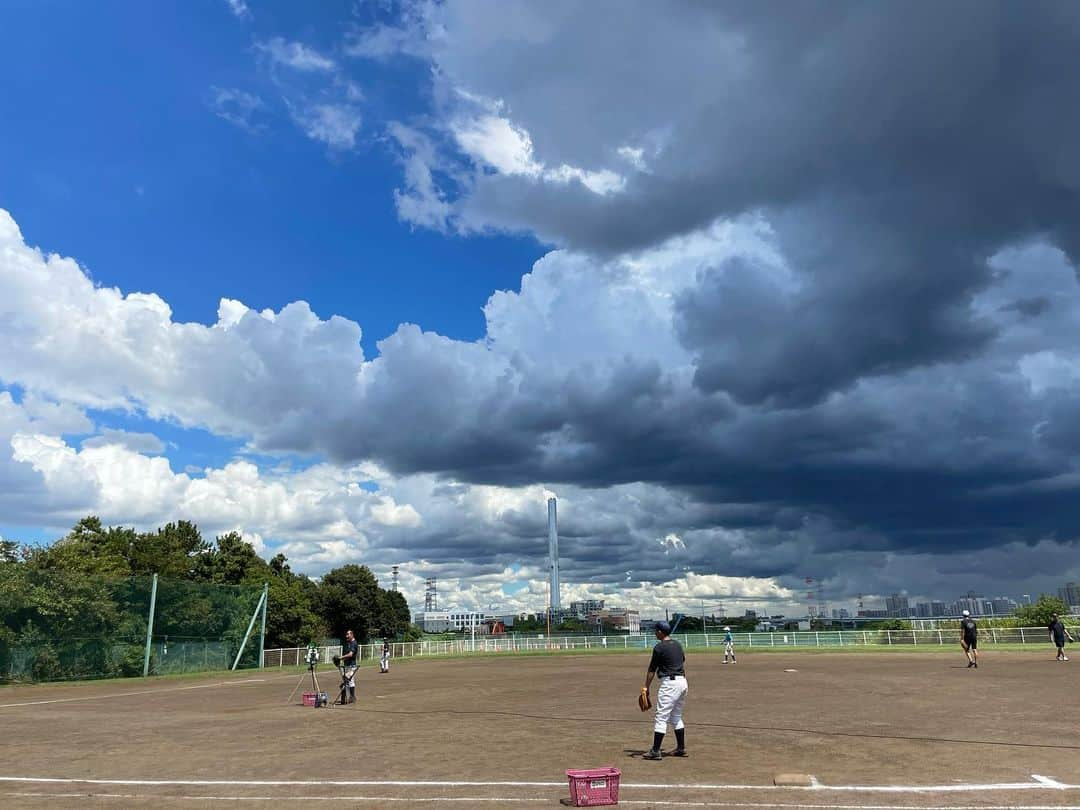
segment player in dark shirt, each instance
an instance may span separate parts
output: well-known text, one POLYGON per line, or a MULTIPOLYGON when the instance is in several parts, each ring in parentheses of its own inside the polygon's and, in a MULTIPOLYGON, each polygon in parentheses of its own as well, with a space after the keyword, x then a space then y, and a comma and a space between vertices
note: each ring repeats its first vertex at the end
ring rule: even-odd
POLYGON ((352 630, 347 630, 341 658, 348 687, 348 703, 355 703, 355 674, 358 668, 359 656, 358 644, 355 635, 352 630))
POLYGON ((672 752, 673 756, 686 757, 684 724, 682 716, 688 690, 688 686, 685 676, 685 655, 680 644, 670 637, 671 629, 667 622, 658 622, 655 631, 658 642, 654 647, 645 681, 645 689, 648 690, 654 677, 661 681, 657 691, 653 746, 642 758, 652 760, 662 760, 661 746, 669 720, 674 728, 678 747, 672 752))
POLYGON ((977 668, 978 664, 977 641, 978 631, 976 622, 972 619, 968 610, 962 611, 962 619, 960 623, 961 637, 961 645, 964 650, 968 660, 968 668, 977 668))
POLYGON ((1070 641, 1074 640, 1057 613, 1053 613, 1048 628, 1051 639, 1057 648, 1057 660, 1062 661, 1067 661, 1069 660, 1065 653, 1065 649, 1066 640, 1070 641))

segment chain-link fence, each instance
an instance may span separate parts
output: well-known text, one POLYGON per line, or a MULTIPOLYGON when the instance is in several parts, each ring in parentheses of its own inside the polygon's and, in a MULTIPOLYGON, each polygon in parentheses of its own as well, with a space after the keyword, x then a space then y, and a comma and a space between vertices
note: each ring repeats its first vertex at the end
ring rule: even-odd
MULTIPOLYGON (((0 565, 0 681, 49 681, 219 670, 232 666, 260 600, 262 587, 234 586, 143 577, 112 578, 30 568, 19 564, 0 565), (152 636, 147 642, 153 604, 152 636)), ((260 626, 254 626, 254 641, 249 641, 237 665, 258 666, 260 626)))

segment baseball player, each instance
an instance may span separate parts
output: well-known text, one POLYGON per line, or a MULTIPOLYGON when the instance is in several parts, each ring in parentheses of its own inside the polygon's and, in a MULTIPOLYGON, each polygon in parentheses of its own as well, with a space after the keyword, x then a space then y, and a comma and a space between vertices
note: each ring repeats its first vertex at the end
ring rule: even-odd
POLYGON ((384 674, 389 672, 391 653, 390 641, 384 639, 381 658, 380 661, 380 673, 384 674))
POLYGON ((341 658, 344 668, 344 675, 347 680, 348 694, 347 703, 351 704, 355 703, 355 674, 358 667, 359 655, 358 644, 355 635, 352 630, 347 630, 341 658))
POLYGON ((678 757, 686 757, 683 714, 688 688, 685 672, 685 656, 681 645, 670 637, 671 627, 666 621, 661 621, 654 627, 658 643, 654 646, 644 685, 647 692, 655 676, 660 681, 657 692, 653 743, 652 747, 642 758, 649 760, 662 760, 661 746, 669 720, 674 728, 678 747, 670 755, 678 757))
POLYGON ((968 668, 978 668, 977 642, 978 630, 976 622, 972 619, 969 610, 963 610, 960 624, 961 636, 961 645, 964 650, 968 660, 968 668))
POLYGON ((1053 613, 1048 627, 1050 638, 1054 643, 1057 649, 1057 661, 1067 661, 1069 660, 1065 653, 1066 638, 1069 641, 1075 641, 1057 614, 1053 613))
POLYGON ((723 663, 727 665, 729 654, 730 656, 732 665, 733 664, 737 663, 735 656, 733 637, 731 630, 729 626, 725 626, 724 629, 725 633, 724 644, 724 659, 723 663))

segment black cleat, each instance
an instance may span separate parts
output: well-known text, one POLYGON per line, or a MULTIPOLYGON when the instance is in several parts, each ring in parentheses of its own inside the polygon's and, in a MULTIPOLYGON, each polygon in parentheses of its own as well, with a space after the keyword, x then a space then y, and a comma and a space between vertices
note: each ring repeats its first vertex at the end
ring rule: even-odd
POLYGON ((977 665, 973 662, 969 661, 967 668, 971 668, 975 666, 977 665))
POLYGON ((651 749, 645 753, 642 758, 646 760, 662 760, 662 754, 659 750, 651 749))
POLYGON ((684 758, 688 756, 687 750, 683 749, 675 749, 674 751, 670 752, 669 756, 684 758))

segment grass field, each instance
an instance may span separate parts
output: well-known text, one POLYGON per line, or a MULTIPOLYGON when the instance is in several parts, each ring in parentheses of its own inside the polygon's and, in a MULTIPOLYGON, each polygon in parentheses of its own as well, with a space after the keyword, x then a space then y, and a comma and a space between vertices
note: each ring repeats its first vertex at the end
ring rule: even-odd
MULTIPOLYGON (((202 678, 130 680, 0 689, 0 807, 10 807, 267 805, 287 800, 332 801, 348 798, 347 806, 392 807, 558 805, 567 792, 564 770, 613 764, 623 771, 621 805, 637 807, 701 806, 763 808, 1054 807, 1080 806, 1080 716, 1073 707, 1079 663, 1056 663, 1052 651, 987 650, 979 670, 967 670, 961 653, 861 650, 743 653, 734 667, 713 653, 689 656, 688 759, 640 760, 651 738, 651 720, 634 705, 648 654, 613 651, 570 655, 508 655, 395 662, 390 674, 361 669, 358 705, 314 710, 286 700, 303 673, 273 669, 202 678), (786 771, 813 776, 811 788, 777 788, 773 776, 786 771)), ((334 673, 325 673, 322 688, 335 691, 334 673)))

